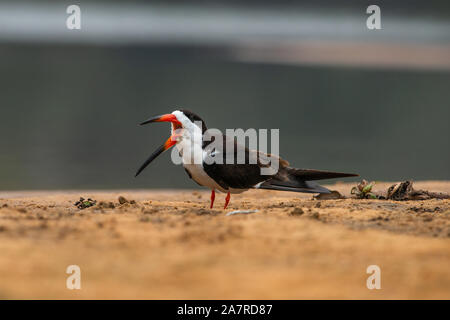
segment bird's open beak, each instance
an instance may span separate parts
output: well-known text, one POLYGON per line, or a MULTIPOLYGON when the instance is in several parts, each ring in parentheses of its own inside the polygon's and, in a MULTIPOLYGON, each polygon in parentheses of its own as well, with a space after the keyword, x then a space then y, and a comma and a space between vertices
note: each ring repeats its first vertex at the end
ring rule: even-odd
POLYGON ((140 125, 144 125, 149 123, 158 122, 170 122, 181 126, 181 124, 177 119, 175 115, 171 114, 163 114, 165 115, 161 115, 153 117, 141 123, 140 124, 140 125))
POLYGON ((138 170, 135 176, 136 177, 157 157, 162 153, 170 148, 177 143, 178 137, 175 130, 182 128, 181 124, 173 114, 166 114, 151 118, 141 123, 140 125, 144 125, 149 123, 158 122, 171 122, 173 127, 173 133, 165 143, 152 153, 150 157, 146 160, 138 170))

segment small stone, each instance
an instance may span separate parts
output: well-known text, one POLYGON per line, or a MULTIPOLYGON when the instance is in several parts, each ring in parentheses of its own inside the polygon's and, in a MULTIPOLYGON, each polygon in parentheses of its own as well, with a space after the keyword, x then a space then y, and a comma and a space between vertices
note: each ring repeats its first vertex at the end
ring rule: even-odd
POLYGON ((258 212, 258 210, 234 210, 236 211, 229 212, 225 215, 228 216, 238 214, 249 214, 258 212))
POLYGON ((129 202, 125 197, 121 196, 118 198, 119 203, 122 205, 129 202))
POLYGON ((345 199, 345 197, 335 190, 331 190, 331 192, 329 193, 322 193, 312 197, 314 198, 312 199, 319 200, 326 200, 341 199, 345 199))
POLYGON ((101 201, 100 203, 99 201, 98 207, 101 209, 114 209, 115 207, 114 203, 113 202, 109 202, 101 201))
POLYGON ((308 216, 308 217, 312 219, 317 219, 318 221, 319 217, 319 213, 314 211, 315 212, 310 212, 308 216))
POLYGON ((146 209, 145 207, 142 207, 141 212, 144 214, 153 214, 158 212, 159 211, 155 208, 146 209))
POLYGON ((293 209, 292 209, 289 214, 294 216, 297 215, 303 215, 304 213, 303 209, 298 207, 297 207, 293 209))

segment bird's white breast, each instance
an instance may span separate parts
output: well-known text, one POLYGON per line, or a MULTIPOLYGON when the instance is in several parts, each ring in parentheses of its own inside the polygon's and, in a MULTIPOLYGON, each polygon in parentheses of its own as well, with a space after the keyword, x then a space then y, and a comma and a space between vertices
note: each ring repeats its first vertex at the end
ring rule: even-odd
POLYGON ((194 181, 203 186, 223 192, 240 193, 248 189, 235 189, 231 188, 227 190, 223 188, 205 172, 203 165, 204 159, 208 156, 207 152, 203 150, 202 146, 203 142, 203 138, 202 129, 190 121, 184 114, 179 111, 172 112, 183 125, 183 128, 180 139, 176 146, 181 155, 183 166, 190 174, 194 181))
POLYGON ((203 160, 206 152, 202 149, 202 145, 201 141, 192 141, 190 136, 185 135, 177 145, 176 145, 181 155, 184 168, 189 172, 193 180, 199 184, 203 186, 223 192, 228 192, 217 183, 204 171, 203 164, 203 160))
POLYGON ((192 164, 183 164, 183 165, 189 172, 193 180, 197 182, 197 183, 201 185, 209 188, 218 190, 222 192, 226 192, 228 191, 224 189, 211 178, 210 178, 204 170, 202 165, 192 164))

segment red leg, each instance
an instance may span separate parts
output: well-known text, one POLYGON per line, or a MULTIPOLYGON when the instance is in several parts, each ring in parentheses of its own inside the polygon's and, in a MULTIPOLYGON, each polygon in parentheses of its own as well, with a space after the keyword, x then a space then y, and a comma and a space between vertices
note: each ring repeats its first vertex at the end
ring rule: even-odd
POLYGON ((213 206, 215 198, 215 191, 216 190, 212 189, 211 196, 211 201, 210 208, 213 208, 213 206))
POLYGON ((230 192, 228 192, 225 200, 225 204, 224 209, 226 209, 229 203, 230 199, 230 192))

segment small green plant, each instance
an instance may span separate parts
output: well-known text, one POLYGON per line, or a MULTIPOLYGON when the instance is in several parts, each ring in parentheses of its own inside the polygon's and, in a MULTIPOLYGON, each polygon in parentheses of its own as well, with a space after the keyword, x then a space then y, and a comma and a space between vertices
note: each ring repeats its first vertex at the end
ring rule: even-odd
POLYGON ((95 200, 91 200, 93 199, 89 198, 86 200, 84 198, 80 197, 80 200, 75 203, 75 207, 76 205, 78 209, 85 209, 93 206, 98 202, 95 200))
POLYGON ((377 199, 378 197, 373 192, 372 194, 372 189, 375 184, 375 182, 369 182, 363 179, 357 186, 352 188, 351 190, 351 194, 355 195, 357 198, 362 199, 377 199))

